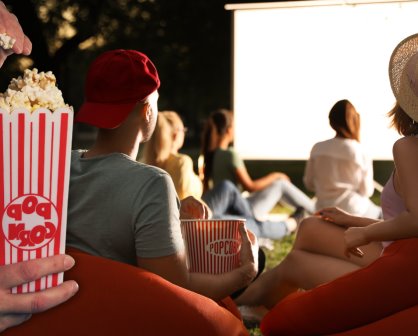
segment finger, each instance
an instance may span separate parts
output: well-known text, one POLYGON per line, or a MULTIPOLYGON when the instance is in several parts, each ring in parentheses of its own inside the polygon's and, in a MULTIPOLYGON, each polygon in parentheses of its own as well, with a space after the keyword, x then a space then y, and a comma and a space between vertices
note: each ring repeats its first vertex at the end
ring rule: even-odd
POLYGON ((32 49, 32 43, 29 38, 25 35, 24 38, 22 54, 27 55, 29 55, 31 53, 32 49))
POLYGON ((6 27, 6 34, 10 36, 15 39, 15 43, 13 45, 12 49, 14 53, 19 54, 22 52, 23 48, 24 38, 24 34, 17 18, 14 14, 10 13, 10 18, 11 19, 7 20, 6 27))
POLYGON ((7 268, 7 272, 1 272, 0 281, 0 288, 10 288, 25 283, 36 280, 44 276, 65 271, 74 266, 75 262, 72 257, 65 255, 57 255, 55 256, 12 264, 3 266, 0 267, 0 272, 7 268))
POLYGON ((58 286, 47 289, 39 292, 20 294, 10 294, 3 298, 2 307, 5 311, 16 314, 27 313, 37 313, 45 311, 66 301, 74 295, 78 290, 78 284, 72 280, 68 280, 58 286))
POLYGON ((242 243, 246 243, 250 242, 250 240, 247 229, 246 228, 244 223, 242 222, 240 222, 239 225, 239 231, 242 239, 242 243))
POLYGON ((364 252, 359 248, 351 248, 346 250, 345 254, 349 259, 351 254, 352 255, 362 258, 364 256, 364 252))
POLYGON ((0 332, 4 331, 6 329, 20 324, 28 320, 33 315, 29 314, 9 314, 7 315, 0 315, 0 332))
POLYGON ((257 238, 253 232, 251 230, 247 229, 246 229, 249 239, 252 244, 255 244, 257 242, 257 238))

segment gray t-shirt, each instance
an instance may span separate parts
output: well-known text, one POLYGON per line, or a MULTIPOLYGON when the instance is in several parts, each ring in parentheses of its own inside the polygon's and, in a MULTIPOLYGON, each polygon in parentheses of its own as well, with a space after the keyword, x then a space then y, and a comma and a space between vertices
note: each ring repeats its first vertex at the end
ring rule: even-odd
POLYGON ((124 154, 117 153, 89 158, 81 158, 83 151, 72 151, 68 209, 67 238, 67 245, 84 251, 88 253, 135 265, 137 256, 147 258, 167 256, 180 251, 184 248, 180 227, 179 214, 179 203, 172 180, 168 174, 160 169, 134 161, 124 154))

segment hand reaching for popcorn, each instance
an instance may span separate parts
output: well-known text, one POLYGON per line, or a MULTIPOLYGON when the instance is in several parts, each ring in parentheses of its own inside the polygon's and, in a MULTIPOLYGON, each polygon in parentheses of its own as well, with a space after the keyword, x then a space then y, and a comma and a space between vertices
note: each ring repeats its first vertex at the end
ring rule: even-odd
POLYGON ((32 44, 28 37, 24 34, 22 29, 16 16, 8 11, 4 3, 0 1, 0 67, 2 66, 6 58, 13 53, 17 54, 30 55, 32 48, 32 44))

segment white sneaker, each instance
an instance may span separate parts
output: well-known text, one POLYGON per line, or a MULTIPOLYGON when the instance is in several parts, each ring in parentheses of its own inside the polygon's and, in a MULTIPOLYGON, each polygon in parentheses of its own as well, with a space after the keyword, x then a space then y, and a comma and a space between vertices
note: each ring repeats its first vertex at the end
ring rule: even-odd
POLYGON ((272 239, 266 238, 258 238, 258 243, 260 247, 264 247, 269 250, 271 251, 274 250, 274 243, 272 239))

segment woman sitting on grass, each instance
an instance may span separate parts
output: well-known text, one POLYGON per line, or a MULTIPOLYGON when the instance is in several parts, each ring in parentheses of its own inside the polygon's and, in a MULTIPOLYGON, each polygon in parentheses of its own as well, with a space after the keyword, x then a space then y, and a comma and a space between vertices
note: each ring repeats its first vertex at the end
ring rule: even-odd
POLYGON ((301 211, 298 212, 299 218, 294 215, 288 219, 276 221, 258 220, 255 218, 251 204, 248 200, 242 196, 237 186, 230 181, 226 180, 220 181, 215 187, 206 191, 202 196, 203 188, 203 184, 198 175, 194 172, 192 159, 187 155, 179 153, 184 143, 184 135, 186 129, 179 115, 173 111, 161 111, 159 115, 154 133, 150 140, 145 145, 142 160, 146 163, 163 169, 169 173, 173 180, 179 198, 183 199, 189 196, 203 199, 211 210, 214 218, 225 218, 238 217, 246 219, 246 226, 259 238, 280 239, 296 230, 297 222, 303 214, 301 211))
POLYGON ((374 192, 373 169, 372 161, 366 154, 360 142, 360 115, 349 100, 339 100, 331 109, 329 113, 329 123, 336 133, 335 137, 315 144, 312 149, 305 168, 304 181, 306 188, 315 192, 317 210, 327 207, 334 206, 338 207, 345 211, 355 215, 378 219, 382 216, 380 207, 374 204, 370 199, 374 192))
POLYGON ((204 174, 204 189, 208 190, 214 187, 222 180, 228 180, 250 193, 247 199, 256 218, 262 219, 275 207, 278 202, 282 200, 297 209, 304 210, 309 213, 314 213, 314 204, 312 200, 294 185, 291 182, 288 176, 281 172, 274 172, 257 179, 252 179, 249 174, 243 161, 237 152, 231 146, 234 139, 234 132, 233 115, 231 111, 223 109, 212 112, 206 122, 203 134, 202 149, 202 153, 204 160, 203 172, 204 174))

